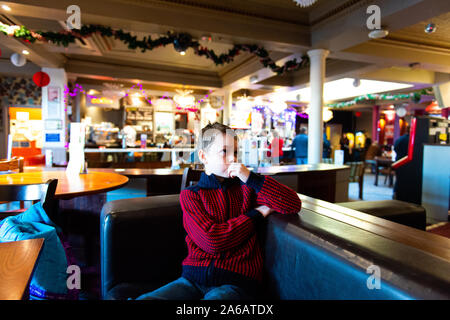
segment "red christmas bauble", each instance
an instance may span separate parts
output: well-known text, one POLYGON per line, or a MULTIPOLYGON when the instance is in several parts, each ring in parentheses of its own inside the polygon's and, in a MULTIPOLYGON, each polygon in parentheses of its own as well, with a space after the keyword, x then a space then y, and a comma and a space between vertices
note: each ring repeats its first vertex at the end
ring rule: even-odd
POLYGON ((33 80, 35 84, 39 87, 43 87, 47 86, 50 82, 50 78, 48 74, 44 72, 36 72, 33 76, 33 80))

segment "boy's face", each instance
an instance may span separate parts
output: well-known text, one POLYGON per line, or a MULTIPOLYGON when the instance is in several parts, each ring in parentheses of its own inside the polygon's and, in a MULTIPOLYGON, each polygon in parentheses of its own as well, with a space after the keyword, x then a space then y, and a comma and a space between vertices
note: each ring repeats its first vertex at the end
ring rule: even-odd
POLYGON ((215 137, 214 142, 205 150, 199 150, 199 158, 204 165, 205 171, 208 175, 213 173, 217 176, 228 178, 228 168, 231 163, 236 163, 238 153, 237 138, 233 136, 225 134, 220 134, 215 137))

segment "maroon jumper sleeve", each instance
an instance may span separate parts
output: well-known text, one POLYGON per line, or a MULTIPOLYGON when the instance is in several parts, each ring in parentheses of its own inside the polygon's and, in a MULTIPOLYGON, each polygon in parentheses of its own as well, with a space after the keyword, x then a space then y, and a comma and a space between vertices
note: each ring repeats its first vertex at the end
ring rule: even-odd
POLYGON ((264 205, 282 214, 291 214, 298 213, 301 209, 301 200, 295 191, 277 181, 269 176, 262 176, 253 172, 251 172, 246 184, 254 189, 257 194, 256 204, 257 206, 264 205))
POLYGON ((195 244, 204 251, 211 254, 215 254, 229 250, 239 245, 249 238, 255 230, 254 223, 263 216, 260 212, 254 209, 244 214, 242 214, 223 223, 217 223, 212 219, 204 207, 199 195, 193 191, 186 189, 180 193, 180 201, 183 212, 183 224, 186 231, 189 236, 195 244))

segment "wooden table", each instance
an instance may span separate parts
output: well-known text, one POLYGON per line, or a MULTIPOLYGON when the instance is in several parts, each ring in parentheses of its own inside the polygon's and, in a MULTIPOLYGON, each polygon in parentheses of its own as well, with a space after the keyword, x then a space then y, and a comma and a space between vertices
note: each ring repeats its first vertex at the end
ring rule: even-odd
POLYGON ((28 284, 44 241, 44 239, 32 239, 28 240, 0 243, 0 300, 19 300, 25 298, 25 293, 28 292, 28 284))
POLYGON ((50 179, 58 179, 58 183, 55 195, 56 199, 66 200, 81 196, 86 196, 106 192, 117 189, 125 185, 129 179, 125 176, 115 173, 111 173, 90 171, 86 174, 79 174, 71 175, 66 173, 64 168, 25 167, 23 173, 17 173, 0 175, 0 184, 33 184, 44 183, 50 179))
MULTIPOLYGON (((321 163, 319 164, 297 165, 291 165, 264 167, 257 168, 256 172, 262 175, 269 175, 280 182, 288 186, 297 192, 331 202, 344 202, 348 201, 348 188, 350 168, 344 165, 325 164, 321 163)), ((90 170, 107 173, 119 173, 130 178, 145 178, 147 181, 147 196, 171 194, 175 194, 180 192, 183 169, 174 170, 170 169, 125 169, 103 168, 94 168, 90 170)))
POLYGON ((375 181, 374 184, 376 187, 378 184, 378 178, 380 170, 379 171, 380 167, 382 168, 386 168, 388 169, 389 181, 389 185, 391 188, 393 184, 392 167, 393 161, 391 157, 375 157, 374 159, 376 163, 375 181))

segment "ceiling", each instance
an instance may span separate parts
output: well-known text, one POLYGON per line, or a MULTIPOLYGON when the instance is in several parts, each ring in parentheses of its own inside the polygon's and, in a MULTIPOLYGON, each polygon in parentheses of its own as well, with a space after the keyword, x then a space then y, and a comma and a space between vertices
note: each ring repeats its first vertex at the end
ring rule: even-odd
MULTIPOLYGON (((367 18, 366 7, 374 1, 360 0, 319 0, 311 7, 301 8, 291 0, 100 0, 94 1, 78 0, 81 11, 81 24, 100 24, 130 32, 138 38, 151 36, 153 40, 170 32, 188 32, 203 46, 213 50, 218 54, 225 53, 236 44, 258 44, 267 49, 271 57, 280 65, 293 58, 298 59, 310 49, 321 48, 331 50, 327 62, 327 81, 348 77, 352 77, 409 83, 417 87, 422 87, 450 81, 450 2, 446 0, 420 0, 404 1, 378 0, 382 15, 382 25, 390 30, 389 36, 380 40, 370 40, 365 22, 367 18), (436 33, 428 34, 423 30, 429 22, 434 22, 437 27, 436 33), (211 41, 202 40, 202 36, 211 37, 211 41)), ((26 44, 0 34, 0 74, 28 73, 32 74, 42 67, 65 68, 71 81, 95 83, 116 82, 127 84, 139 81, 147 85, 166 88, 194 88, 221 94, 226 90, 236 91, 242 89, 249 89, 256 95, 265 94, 281 86, 295 91, 309 84, 309 70, 305 69, 278 76, 262 66, 259 59, 248 53, 241 53, 230 64, 216 65, 212 60, 195 55, 191 48, 182 56, 170 45, 143 53, 138 50, 130 50, 122 42, 98 34, 65 48, 46 43, 26 44), (30 50, 26 69, 11 67, 9 56, 24 49, 30 50), (251 77, 258 80, 250 82, 251 77)), ((67 17, 66 8, 74 2, 70 0, 18 0, 0 2, 11 7, 9 12, 0 9, 0 22, 24 25, 32 30, 53 31, 64 30, 67 17)))

